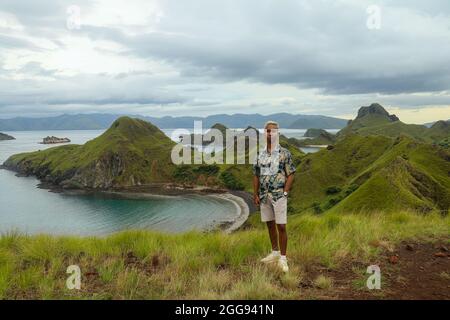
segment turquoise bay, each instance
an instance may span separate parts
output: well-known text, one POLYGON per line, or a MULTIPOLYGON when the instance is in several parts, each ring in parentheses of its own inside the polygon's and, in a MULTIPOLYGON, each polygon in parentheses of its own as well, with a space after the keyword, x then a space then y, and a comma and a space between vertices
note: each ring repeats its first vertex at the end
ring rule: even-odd
MULTIPOLYGON (((39 181, 32 177, 16 177, 14 172, 0 169, 0 233, 15 231, 32 234, 44 233, 66 235, 103 235, 122 230, 141 228, 171 232, 180 232, 192 230, 207 230, 223 223, 233 221, 237 215, 235 204, 225 199, 203 195, 161 196, 148 197, 137 199, 127 199, 121 196, 110 194, 80 195, 72 195, 50 192, 49 190, 37 188, 39 181)), ((56 146, 38 144, 45 136, 69 137, 74 144, 82 144, 100 135, 104 130, 57 130, 55 131, 24 131, 6 132, 14 136, 16 140, 0 141, 0 163, 2 163, 12 154, 37 150, 56 146)), ((290 136, 302 136, 304 130, 293 130, 285 133, 290 136)), ((170 137, 172 130, 162 130, 170 137)))

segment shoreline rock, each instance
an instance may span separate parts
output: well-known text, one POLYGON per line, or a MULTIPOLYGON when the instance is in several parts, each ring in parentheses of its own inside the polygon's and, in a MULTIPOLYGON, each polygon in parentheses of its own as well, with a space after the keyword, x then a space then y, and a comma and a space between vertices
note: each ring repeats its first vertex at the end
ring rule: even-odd
POLYGON ((15 140, 15 138, 13 136, 3 133, 0 132, 0 141, 7 140, 15 140))
POLYGON ((43 137, 43 141, 39 143, 42 144, 53 144, 66 143, 70 143, 71 141, 71 140, 65 137, 66 138, 60 138, 53 136, 48 136, 44 138, 43 137))

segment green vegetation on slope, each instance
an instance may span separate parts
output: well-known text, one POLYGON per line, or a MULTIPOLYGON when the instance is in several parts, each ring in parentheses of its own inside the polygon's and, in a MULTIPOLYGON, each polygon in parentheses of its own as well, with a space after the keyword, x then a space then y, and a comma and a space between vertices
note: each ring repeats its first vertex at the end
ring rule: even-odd
POLYGON ((301 146, 316 145, 329 145, 333 144, 336 140, 336 136, 322 129, 307 129, 309 130, 305 133, 305 137, 309 137, 309 138, 302 140, 299 141, 299 145, 301 146))
MULTIPOLYGON (((68 145, 52 148, 42 151, 20 154, 12 156, 4 163, 5 167, 29 175, 34 175, 46 182, 66 188, 94 188, 103 189, 145 185, 155 183, 178 183, 191 186, 197 185, 215 188, 226 188, 236 190, 251 190, 252 171, 249 162, 255 156, 256 148, 251 150, 247 138, 245 154, 238 156, 235 151, 234 164, 190 164, 177 166, 171 160, 172 149, 176 144, 155 126, 143 120, 126 117, 121 117, 115 121, 105 133, 83 145, 68 145), (245 164, 237 164, 238 158, 245 158, 245 164)), ((304 154, 284 138, 279 143, 291 151, 297 164, 304 154)), ((220 130, 226 130, 224 126, 217 124, 213 127, 220 130)), ((194 163, 194 153, 191 149, 191 159, 194 163)), ((237 142, 233 144, 236 151, 237 142)))
MULTIPOLYGON (((381 105, 374 103, 367 107, 362 107, 359 109, 357 117, 353 120, 349 121, 348 125, 337 133, 337 137, 340 138, 344 137, 348 134, 355 133, 366 136, 371 135, 382 135, 395 138, 400 135, 407 135, 422 142, 435 143, 440 143, 442 140, 450 138, 450 125, 445 121, 438 121, 430 128, 428 128, 424 125, 406 124, 400 121, 395 115, 390 115, 381 105)), ((445 143, 440 145, 445 146, 445 143)))
POLYGON ((445 121, 442 120, 435 122, 427 131, 425 135, 430 140, 445 148, 449 148, 450 144, 449 145, 450 137, 450 121, 445 121))
MULTIPOLYGON (((449 150, 437 144, 424 143, 404 134, 392 138, 384 134, 361 134, 367 127, 361 126, 357 134, 348 131, 339 137, 333 148, 306 155, 297 146, 298 141, 281 136, 279 144, 291 151, 297 171, 291 197, 289 213, 309 211, 320 213, 330 210, 335 212, 384 210, 389 211, 408 209, 424 212, 438 210, 445 214, 450 208, 450 180, 447 175, 450 171, 449 150)), ((189 186, 206 186, 210 188, 224 188, 252 192, 252 170, 249 162, 255 158, 261 134, 251 136, 250 131, 238 132, 238 136, 230 147, 235 149, 233 164, 210 164, 174 165, 170 158, 171 149, 175 144, 156 127, 142 120, 121 117, 104 134, 82 146, 68 145, 37 152, 15 155, 5 161, 5 166, 23 173, 35 175, 44 181, 69 188, 109 188, 144 185, 155 183, 174 183, 189 186), (236 155, 238 140, 245 144, 245 153, 236 155)), ((348 125, 360 125, 375 117, 387 125, 404 125, 378 105, 359 110, 357 119, 348 125)), ((447 122, 438 122, 428 131, 434 138, 448 128, 447 122)), ((226 152, 222 151, 216 155, 222 155, 226 163, 226 152)))
POLYGON ((175 167, 170 160, 170 152, 174 144, 165 134, 156 127, 142 120, 122 117, 115 121, 109 129, 100 136, 88 142, 84 145, 68 145, 35 152, 15 155, 11 157, 5 162, 5 166, 27 174, 35 175, 39 178, 51 183, 63 186, 77 188, 89 187, 94 188, 105 188, 117 186, 137 185, 152 182, 164 181, 172 176, 175 167))
POLYGON ((304 276, 304 270, 316 265, 339 269, 340 264, 350 260, 366 265, 373 264, 375 256, 385 247, 397 244, 400 240, 414 238, 421 239, 449 236, 450 216, 443 217, 436 213, 431 213, 425 216, 407 212, 344 215, 326 214, 321 216, 307 215, 291 215, 288 230, 290 239, 289 248, 290 273, 284 275, 275 267, 263 265, 258 260, 269 252, 270 247, 265 226, 259 222, 259 215, 252 215, 245 230, 228 235, 221 232, 203 233, 192 232, 178 235, 163 234, 144 231, 128 231, 101 238, 55 237, 43 235, 37 236, 28 236, 12 233, 0 237, 0 299, 301 299, 314 297, 306 296, 299 285, 304 276), (69 265, 78 265, 82 271, 81 290, 67 290, 66 283, 68 276, 66 270, 69 265))
POLYGON ((392 211, 406 208, 423 212, 437 209, 444 213, 448 212, 450 205, 450 180, 447 175, 450 170, 450 153, 445 149, 429 144, 418 142, 406 136, 402 136, 394 139, 383 136, 363 136, 355 134, 351 134, 338 141, 332 150, 322 150, 316 153, 306 155, 299 166, 291 195, 291 204, 298 212, 308 210, 318 213, 331 209, 336 212, 383 210, 392 211))
POLYGON ((327 133, 327 131, 323 129, 311 128, 308 128, 304 134, 304 137, 313 138, 315 138, 319 136, 323 133, 327 133))

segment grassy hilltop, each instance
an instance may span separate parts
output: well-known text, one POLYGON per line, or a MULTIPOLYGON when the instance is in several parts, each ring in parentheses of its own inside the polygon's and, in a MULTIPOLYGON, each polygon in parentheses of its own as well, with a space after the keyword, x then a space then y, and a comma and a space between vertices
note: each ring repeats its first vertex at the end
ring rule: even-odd
POLYGON ((430 129, 424 125, 406 124, 400 121, 398 117, 394 115, 390 115, 379 103, 374 103, 369 106, 360 108, 357 116, 354 120, 350 120, 347 126, 339 131, 337 135, 340 139, 351 133, 356 133, 364 136, 375 135, 382 135, 395 138, 400 134, 406 135, 420 141, 430 143, 439 143, 443 140, 450 137, 450 125, 448 121, 437 121, 430 129))
POLYGON ((403 123, 394 115, 390 115, 381 105, 374 103, 367 107, 361 107, 355 119, 349 121, 348 125, 337 133, 337 142, 331 148, 306 156, 299 167, 296 186, 293 194, 298 200, 295 205, 298 210, 310 208, 317 212, 327 211, 342 212, 362 210, 374 210, 393 211, 407 208, 421 212, 425 212, 436 209, 447 215, 450 205, 450 180, 448 176, 450 169, 450 153, 446 142, 450 137, 450 126, 448 121, 438 121, 431 128, 403 123))
MULTIPOLYGON (((442 237, 449 238, 450 217, 434 213, 423 216, 411 212, 399 211, 395 213, 352 214, 290 215, 288 226, 289 237, 288 257, 291 271, 285 275, 274 266, 263 265, 258 261, 271 249, 265 228, 260 222, 257 215, 252 215, 244 230, 228 235, 221 232, 203 233, 193 232, 177 235, 171 235, 146 231, 128 231, 101 238, 55 237, 43 235, 31 237, 13 233, 0 237, 0 299, 300 299, 339 298, 340 287, 339 279, 332 276, 330 272, 342 270, 349 264, 354 265, 347 273, 346 291, 358 294, 369 294, 375 298, 389 297, 390 283, 385 272, 382 279, 382 289, 369 292, 365 286, 367 265, 382 263, 378 255, 386 250, 394 250, 402 239, 427 241, 442 237), (67 290, 66 285, 66 268, 73 264, 78 265, 82 271, 81 290, 67 290)), ((438 280, 444 281, 449 273, 436 274, 438 280)))
POLYGON ((436 209, 448 212, 450 204, 450 181, 447 176, 450 169, 450 153, 445 149, 416 141, 406 136, 401 136, 395 139, 382 136, 363 136, 352 134, 337 142, 332 150, 322 150, 316 153, 305 156, 298 168, 292 193, 293 205, 297 211, 309 209, 320 212, 330 209, 337 212, 368 210, 376 210, 393 211, 407 208, 423 212, 436 209))
POLYGON ((151 124, 142 120, 123 117, 114 122, 110 128, 100 136, 82 145, 66 145, 35 152, 19 154, 11 157, 5 162, 5 166, 23 173, 37 176, 40 179, 53 184, 73 188, 107 188, 117 186, 137 185, 142 183, 163 181, 172 175, 175 168, 170 159, 170 151, 174 143, 161 131, 151 124))

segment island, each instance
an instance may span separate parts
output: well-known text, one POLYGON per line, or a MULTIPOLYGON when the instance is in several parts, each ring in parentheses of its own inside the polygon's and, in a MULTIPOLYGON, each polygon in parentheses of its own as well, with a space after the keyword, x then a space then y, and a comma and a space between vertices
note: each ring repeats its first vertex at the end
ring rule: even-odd
POLYGON ((3 133, 0 132, 0 141, 5 140, 15 140, 15 138, 14 137, 7 134, 3 133))
POLYGON ((60 138, 53 136, 48 136, 42 139, 44 140, 40 143, 43 144, 53 144, 66 143, 70 143, 71 141, 70 139, 66 138, 60 138))

